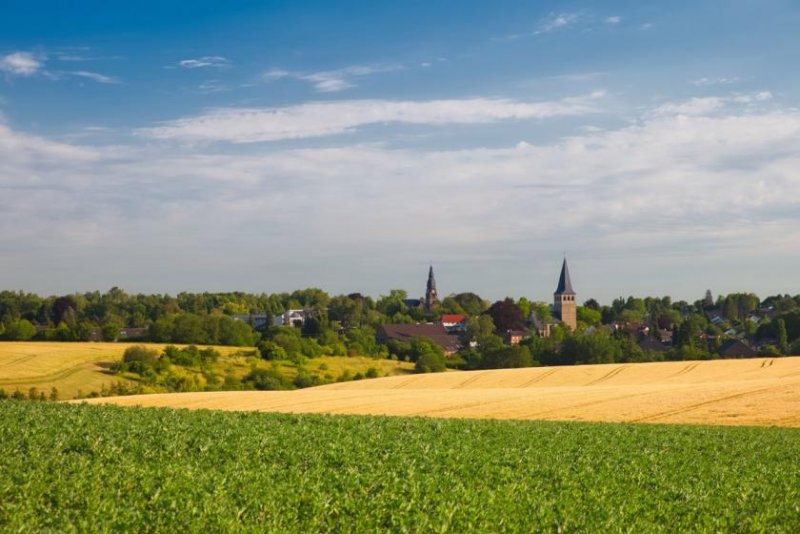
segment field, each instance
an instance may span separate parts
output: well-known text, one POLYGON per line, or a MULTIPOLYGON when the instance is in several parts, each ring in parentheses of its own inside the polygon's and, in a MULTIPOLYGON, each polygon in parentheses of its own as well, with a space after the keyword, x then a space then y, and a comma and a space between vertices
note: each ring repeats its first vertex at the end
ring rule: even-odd
MULTIPOLYGON (((127 382, 124 378, 111 374, 108 370, 112 363, 120 360, 126 348, 137 343, 87 343, 43 342, 0 342, 0 387, 9 392, 19 389, 24 392, 33 386, 48 394, 51 387, 56 387, 60 398, 73 398, 80 392, 84 394, 96 391, 115 382, 127 382)), ((215 347, 224 355, 229 355, 239 351, 240 347, 215 347)), ((165 345, 147 344, 160 351, 165 345)))
MULTIPOLYGON (((61 399, 72 399, 79 395, 84 396, 92 392, 98 392, 116 382, 130 382, 122 376, 110 373, 109 369, 112 363, 120 360, 126 348, 137 344, 121 343, 69 343, 47 342, 0 342, 0 387, 10 393, 18 389, 26 394, 29 388, 34 387, 46 394, 55 386, 61 399)), ((345 374, 353 375, 366 372, 371 366, 380 376, 407 374, 413 369, 413 364, 388 360, 379 360, 363 357, 326 357, 307 360, 303 366, 307 371, 331 382, 345 374)), ((255 348, 229 347, 217 346, 216 350, 223 355, 213 369, 223 376, 228 372, 240 378, 249 372, 253 365, 267 367, 273 365, 256 357, 247 357, 246 354, 255 354, 255 348)), ((291 378, 297 374, 297 366, 290 362, 277 362, 281 373, 291 378)), ((147 346, 160 351, 167 345, 147 344, 147 346)))
POLYGON ((478 371, 393 377, 336 384, 290 392, 224 392, 137 396, 93 400, 124 405, 160 406, 301 413, 357 414, 508 419, 688 423, 739 425, 769 425, 800 427, 800 357, 787 358, 601 365, 478 371))
POLYGON ((213 532, 239 530, 264 532, 483 531, 587 531, 668 532, 685 531, 798 532, 800 524, 800 432, 796 429, 461 420, 237 413, 0 401, 0 532, 136 531, 141 532, 213 532))

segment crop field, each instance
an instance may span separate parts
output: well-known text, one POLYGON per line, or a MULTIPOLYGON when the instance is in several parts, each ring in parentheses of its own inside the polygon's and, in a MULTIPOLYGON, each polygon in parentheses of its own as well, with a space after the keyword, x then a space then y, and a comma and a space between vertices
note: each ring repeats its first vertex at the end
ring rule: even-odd
MULTIPOLYGON (((112 363, 120 361, 126 348, 140 343, 20 342, 0 342, 0 387, 8 393, 18 390, 25 392, 33 386, 46 394, 55 386, 61 399, 70 399, 96 392, 115 383, 128 383, 126 377, 109 372, 112 363)), ((347 373, 352 376, 372 368, 381 376, 409 374, 413 368, 412 363, 361 357, 323 357, 306 360, 304 367, 308 372, 332 381, 347 373)), ((240 378, 249 372, 253 365, 267 367, 273 364, 256 357, 248 357, 243 355, 256 353, 255 348, 215 346, 222 357, 213 369, 222 375, 230 373, 240 378)), ((288 362, 277 362, 281 373, 291 378, 297 374, 297 365, 288 362)), ((160 352, 167 345, 161 344, 145 344, 160 352)))
POLYGON ((291 413, 314 413, 540 420, 579 420, 584 421, 721 424, 728 425, 767 425, 800 427, 800 357, 785 358, 595 365, 478 371, 402 376, 335 384, 289 392, 223 392, 136 396, 91 400, 127 405, 267 411, 291 413))
MULTIPOLYGON (((108 370, 113 362, 120 361, 126 348, 141 343, 35 342, 0 342, 0 387, 9 392, 18 389, 24 391, 31 387, 35 387, 46 393, 53 387, 57 388, 60 398, 73 398, 80 392, 87 394, 92 391, 96 391, 115 382, 126 382, 123 377, 111 374, 108 370)), ((214 347, 225 356, 240 351, 241 347, 214 347)), ((153 348, 161 351, 165 345, 157 344, 147 344, 153 348)))
POLYGON ((272 414, 126 408, 7 400, 0 404, 0 532, 134 531, 139 532, 213 532, 239 530, 280 532, 467 531, 587 531, 670 532, 683 531, 798 532, 800 526, 800 433, 797 429, 463 420, 272 414))

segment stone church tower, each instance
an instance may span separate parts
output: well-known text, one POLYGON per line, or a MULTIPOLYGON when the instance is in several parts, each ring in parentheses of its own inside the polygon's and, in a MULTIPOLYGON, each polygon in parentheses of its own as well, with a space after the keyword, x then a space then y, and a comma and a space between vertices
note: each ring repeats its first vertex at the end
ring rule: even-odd
POLYGON ((431 264, 429 271, 424 302, 424 311, 430 313, 433 309, 439 303, 433 269, 431 264))
POLYGON ((561 320, 563 324, 573 331, 577 328, 577 318, 576 295, 572 287, 566 259, 566 257, 563 262, 557 289, 554 294, 554 309, 556 317, 561 320))

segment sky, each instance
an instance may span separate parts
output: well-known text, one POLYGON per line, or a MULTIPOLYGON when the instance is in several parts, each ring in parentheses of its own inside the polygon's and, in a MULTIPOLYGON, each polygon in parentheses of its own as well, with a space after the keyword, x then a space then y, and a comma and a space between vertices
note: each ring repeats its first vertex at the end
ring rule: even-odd
POLYGON ((0 288, 50 295, 121 287, 129 292, 233 291, 276 292, 317 286, 333 294, 359 292, 377 296, 399 287, 414 297, 423 294, 429 263, 434 265, 440 295, 471 290, 490 300, 508 296, 550 301, 566 254, 578 300, 653 295, 693 301, 712 293, 800 294, 800 4, 794 0, 558 1, 370 1, 152 2, 0 0, 0 288))

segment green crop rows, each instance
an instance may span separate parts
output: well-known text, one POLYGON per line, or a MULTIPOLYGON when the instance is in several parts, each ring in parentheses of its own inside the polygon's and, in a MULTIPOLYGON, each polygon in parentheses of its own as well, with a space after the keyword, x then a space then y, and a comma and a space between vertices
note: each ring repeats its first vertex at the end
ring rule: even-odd
POLYGON ((233 530, 286 532, 453 531, 664 531, 800 532, 800 431, 787 429, 631 425, 275 415, 79 406, 2 400, 0 404, 0 532, 82 531, 216 532, 233 530))

